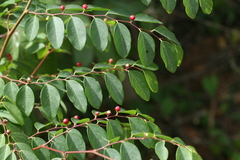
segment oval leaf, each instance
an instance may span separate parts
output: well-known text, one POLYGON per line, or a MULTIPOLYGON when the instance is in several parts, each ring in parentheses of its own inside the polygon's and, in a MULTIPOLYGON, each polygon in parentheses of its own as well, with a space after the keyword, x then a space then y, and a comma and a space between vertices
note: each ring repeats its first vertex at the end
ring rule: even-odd
POLYGON ((10 154, 11 153, 10 148, 8 144, 5 145, 0 148, 0 155, 1 159, 5 160, 10 154))
POLYGON ((29 86, 26 85, 21 87, 17 94, 16 103, 18 108, 22 111, 23 115, 24 116, 28 117, 32 111, 34 106, 34 100, 35 100, 33 91, 32 90, 29 86))
POLYGON ((172 12, 174 9, 176 5, 177 0, 160 0, 160 2, 161 2, 163 7, 168 13, 168 14, 172 13, 172 12))
POLYGON ((56 117, 59 108, 60 100, 60 95, 57 89, 54 87, 48 84, 46 85, 45 85, 41 91, 40 95, 41 105, 42 103, 43 110, 48 119, 52 119, 56 117))
POLYGON ((177 39, 173 32, 172 32, 169 30, 164 26, 160 26, 154 29, 154 31, 155 31, 167 38, 175 43, 179 45, 181 45, 179 41, 177 39))
POLYGON ((139 160, 143 159, 141 157, 141 155, 137 147, 133 144, 129 142, 125 142, 121 144, 120 153, 122 158, 123 156, 124 158, 124 160, 139 160))
POLYGON ((114 27, 113 32, 113 38, 115 47, 117 52, 120 56, 124 58, 128 55, 131 48, 131 35, 127 27, 121 23, 117 23, 114 27))
POLYGON ((70 100, 77 109, 82 112, 85 113, 87 109, 87 100, 85 96, 83 88, 81 84, 74 80, 68 80, 66 83, 67 94, 70 100))
POLYGON ((123 87, 121 82, 114 74, 107 72, 104 76, 105 82, 110 95, 114 100, 114 101, 120 105, 123 103, 124 95, 123 87))
POLYGON ((146 101, 149 101, 150 97, 150 91, 147 84, 146 80, 142 73, 139 71, 132 70, 128 72, 130 81, 131 84, 134 89, 139 96, 146 101))
POLYGON ((101 87, 98 81, 97 82, 94 78, 90 77, 84 77, 84 84, 85 90, 85 94, 89 102, 94 108, 98 109, 100 106, 102 102, 102 98, 103 98, 101 87))
POLYGON ((5 107, 12 116, 18 123, 18 124, 22 125, 24 124, 24 120, 21 112, 15 104, 8 102, 3 102, 3 103, 5 107))
POLYGON ((155 43, 153 39, 150 35, 145 32, 141 31, 139 34, 138 41, 138 51, 141 62, 144 66, 150 66, 148 65, 152 64, 153 60, 155 56, 155 43))
POLYGON ((137 14, 135 20, 136 21, 146 22, 151 23, 155 23, 162 24, 162 22, 146 14, 140 13, 142 14, 137 14))
POLYGON ((110 148, 106 148, 104 151, 104 155, 105 155, 115 160, 121 160, 121 157, 119 153, 116 149, 110 148))
POLYGON ((31 41, 36 37, 39 29, 39 19, 35 16, 28 18, 26 22, 25 23, 24 31, 28 40, 31 41))
POLYGON ((3 95, 3 89, 5 84, 3 79, 1 77, 0 79, 0 97, 4 96, 3 95))
POLYGON ((143 4, 144 3, 147 7, 151 2, 153 0, 141 0, 143 4))
POLYGON ((15 84, 17 83, 11 82, 10 82, 6 84, 3 89, 3 95, 4 95, 8 96, 11 100, 16 101, 16 96, 19 89, 17 85, 15 84))
POLYGON ((90 28, 90 35, 93 43, 96 48, 100 51, 104 51, 106 49, 108 42, 108 29, 105 23, 102 19, 96 18, 95 17, 91 23, 90 28))
POLYGON ((188 16, 193 19, 195 18, 199 8, 198 0, 183 0, 183 3, 185 7, 185 10, 188 16))
POLYGON ((81 19, 76 17, 72 17, 68 22, 66 28, 68 37, 74 48, 78 50, 82 50, 85 45, 86 39, 86 29, 85 25, 81 19))
POLYGON ((25 150, 23 150, 22 149, 21 154, 22 159, 27 160, 39 160, 33 152, 25 150))
POLYGON ((50 42, 53 47, 53 48, 58 49, 60 48, 63 42, 64 36, 64 24, 61 18, 57 17, 54 17, 52 18, 47 22, 46 27, 46 31, 48 38, 50 42))
POLYGON ((159 141, 155 146, 155 152, 159 158, 161 160, 167 160, 168 158, 168 153, 169 155, 167 148, 165 146, 165 141, 159 141))
POLYGON ((213 6, 213 1, 211 0, 199 0, 200 6, 203 12, 203 13, 208 14, 210 14, 212 12, 213 6))
POLYGON ((87 126, 87 130, 88 138, 92 147, 95 149, 100 148, 103 146, 108 144, 106 132, 103 128, 95 124, 90 124, 87 126))
POLYGON ((152 92, 157 93, 158 91, 158 81, 154 73, 150 71, 144 70, 143 73, 144 71, 144 75, 146 79, 148 86, 152 92))
POLYGON ((17 160, 17 158, 14 152, 10 152, 12 153, 4 160, 17 160))
POLYGON ((174 45, 168 42, 164 41, 162 41, 161 44, 160 48, 160 52, 161 58, 162 58, 166 68, 171 72, 174 73, 176 71, 178 64, 178 57, 176 52, 175 47, 174 45))
MULTIPOLYGON (((39 148, 41 149, 34 150, 34 152, 39 159, 41 160, 46 159, 44 160, 50 159, 50 154, 49 150, 44 148, 39 148)), ((33 137, 31 140, 31 144, 32 148, 40 146, 46 143, 42 138, 38 137, 33 137)))

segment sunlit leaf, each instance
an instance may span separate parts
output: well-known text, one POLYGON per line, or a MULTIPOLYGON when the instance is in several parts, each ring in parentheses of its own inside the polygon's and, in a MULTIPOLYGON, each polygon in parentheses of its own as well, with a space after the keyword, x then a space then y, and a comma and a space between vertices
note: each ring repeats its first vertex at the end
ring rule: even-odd
POLYGON ((0 97, 4 96, 3 95, 3 91, 4 87, 5 84, 3 79, 1 77, 0 80, 0 97))
POLYGON ((161 2, 163 7, 169 14, 172 13, 172 12, 174 9, 176 5, 177 0, 160 0, 160 2, 161 2))
POLYGON ((213 1, 211 0, 199 0, 200 6, 203 12, 203 13, 208 14, 210 14, 212 12, 213 6, 213 1))
POLYGON ((185 7, 185 10, 188 16, 193 19, 195 18, 199 8, 199 4, 198 0, 183 0, 183 3, 185 7))
POLYGON ((3 89, 3 95, 4 95, 8 96, 11 100, 16 101, 16 96, 19 89, 16 83, 12 82, 10 82, 6 84, 3 89))
POLYGON ((18 124, 22 125, 24 124, 24 120, 21 112, 15 104, 8 102, 3 102, 3 103, 5 107, 8 111, 18 123, 18 124))
POLYGON ((0 148, 0 155, 1 159, 5 160, 10 154, 11 153, 10 148, 8 144, 5 145, 0 148))
POLYGON ((26 22, 25 23, 24 31, 28 40, 31 41, 36 37, 39 29, 39 19, 35 16, 28 18, 26 22))
POLYGON ((145 70, 143 72, 146 79, 147 83, 149 87, 152 92, 157 93, 158 91, 158 81, 156 76, 153 72, 145 70))

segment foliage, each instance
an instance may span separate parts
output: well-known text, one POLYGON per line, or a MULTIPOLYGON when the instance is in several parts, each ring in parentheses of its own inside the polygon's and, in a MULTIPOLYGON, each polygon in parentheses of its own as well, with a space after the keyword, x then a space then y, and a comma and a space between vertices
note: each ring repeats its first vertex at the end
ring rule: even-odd
MULTIPOLYGON (((87 9, 73 3, 62 7, 58 5, 29 0, 30 1, 9 0, 1 3, 2 10, 1 15, 2 27, 4 31, 1 41, 0 65, 0 115, 1 119, 0 152, 2 159, 69 159, 73 158, 80 159, 85 159, 86 153, 92 153, 107 159, 141 159, 142 155, 134 141, 139 141, 147 148, 154 148, 159 159, 163 160, 168 158, 168 150, 164 143, 174 144, 177 148, 176 155, 177 160, 191 159, 198 160, 202 159, 193 147, 186 145, 179 137, 173 138, 163 135, 151 116, 141 113, 138 109, 132 110, 116 110, 116 114, 112 115, 110 110, 101 112, 97 110, 102 106, 105 96, 103 89, 107 90, 110 98, 118 105, 123 105, 124 99, 124 87, 122 83, 128 76, 131 85, 137 94, 145 101, 149 101, 151 92, 158 93, 158 82, 154 72, 159 68, 154 62, 156 50, 155 41, 160 44, 160 55, 167 70, 174 73, 181 63, 183 56, 183 51, 180 43, 172 32, 161 24, 162 22, 144 13, 139 13, 129 20, 130 14, 122 8, 109 9, 89 4, 87 9), (88 110, 95 108, 92 111, 94 118, 84 118, 80 119, 72 118, 70 122, 63 120, 69 110, 74 109, 87 115, 88 110), (136 44, 139 60, 128 59, 133 47, 132 29, 138 29, 138 36, 136 44), (72 64, 57 64, 63 52, 78 60, 84 59, 75 66, 72 64), (101 54, 110 52, 116 62, 108 61, 101 61, 93 63, 93 52, 101 54), (138 27, 136 22, 159 25, 150 30, 138 27), (85 60, 91 62, 92 66, 87 65, 85 60), (88 140, 92 148, 88 150, 88 140)), ((204 13, 210 14, 212 7, 212 0, 191 1, 182 0, 189 17, 194 18, 200 5, 204 13)), ((169 14, 173 11, 176 4, 176 0, 167 1, 161 0, 163 6, 169 14)), ((145 5, 149 5, 152 0, 141 0, 145 5)))

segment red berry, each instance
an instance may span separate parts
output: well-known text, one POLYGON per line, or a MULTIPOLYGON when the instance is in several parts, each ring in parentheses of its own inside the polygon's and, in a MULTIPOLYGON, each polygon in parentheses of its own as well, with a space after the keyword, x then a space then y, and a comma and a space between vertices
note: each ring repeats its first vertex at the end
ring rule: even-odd
POLYGON ((87 9, 88 7, 88 5, 87 4, 83 4, 82 7, 83 9, 87 9))
POLYGON ((118 112, 122 109, 121 108, 120 106, 116 106, 115 109, 116 112, 118 112))
POLYGON ((69 120, 66 118, 64 119, 63 120, 62 122, 65 124, 68 124, 69 120))
POLYGON ((136 15, 130 15, 129 18, 131 21, 134 21, 136 17, 134 16, 136 15))
POLYGON ((79 116, 77 115, 74 116, 75 119, 79 119, 79 116))
POLYGON ((6 54, 6 56, 8 60, 12 60, 12 58, 11 54, 7 53, 9 54, 6 54))
POLYGON ((8 121, 7 119, 3 119, 3 123, 5 124, 9 122, 8 121))
POLYGON ((63 6, 62 4, 60 7, 61 10, 64 10, 65 8, 64 4, 63 6))
POLYGON ((111 111, 109 109, 106 113, 107 116, 111 115, 111 111))
POLYGON ((76 65, 78 67, 82 66, 82 63, 81 62, 77 62, 76 65))
POLYGON ((98 112, 93 113, 97 116, 101 113, 99 112, 98 112))
POLYGON ((113 63, 114 61, 111 57, 108 61, 109 63, 113 63))

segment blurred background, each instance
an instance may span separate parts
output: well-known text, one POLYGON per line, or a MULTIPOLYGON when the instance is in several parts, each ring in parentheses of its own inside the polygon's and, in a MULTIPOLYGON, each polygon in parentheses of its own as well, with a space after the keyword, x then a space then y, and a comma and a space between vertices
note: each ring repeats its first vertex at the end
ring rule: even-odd
MULTIPOLYGON (((204 15, 200 9, 196 19, 190 19, 186 14, 181 0, 178 0, 176 8, 170 16, 167 12, 163 9, 159 0, 153 0, 148 7, 144 6, 140 0, 120 0, 116 1, 112 0, 87 0, 83 1, 75 0, 49 0, 48 3, 63 4, 68 4, 72 3, 81 5, 84 3, 110 8, 120 7, 128 10, 130 14, 145 13, 150 15, 163 22, 164 26, 173 31, 181 43, 185 53, 182 64, 178 69, 176 73, 172 74, 166 70, 159 54, 159 46, 157 46, 157 51, 155 63, 159 65, 159 70, 155 72, 159 80, 159 93, 153 94, 149 102, 144 101, 138 97, 130 86, 127 78, 124 82, 125 95, 126 99, 122 107, 128 109, 139 109, 144 113, 148 114, 155 118, 155 123, 158 124, 164 134, 174 137, 179 137, 183 139, 186 144, 194 146, 197 150, 204 160, 240 160, 240 56, 240 23, 239 19, 240 13, 240 0, 214 0, 214 7, 213 12, 209 15, 204 15)), ((59 68, 69 67, 79 61, 83 62, 83 66, 91 66, 91 61, 106 61, 110 58, 118 59, 115 53, 110 51, 101 53, 88 47, 81 52, 74 51, 72 60, 68 54, 61 55, 58 61, 59 68)), ((133 48, 129 58, 137 60, 136 43, 138 31, 129 25, 133 38, 133 48)), ((103 110, 113 108, 116 104, 105 95, 105 100, 101 109, 103 110)), ((143 151, 144 159, 154 159, 154 150, 149 152, 143 151)), ((133 23, 143 28, 152 29, 157 26, 135 22, 133 23)), ((175 148, 169 145, 170 153, 170 160, 174 158, 175 148)), ((115 17, 117 20, 123 17, 115 17)), ((104 94, 107 95, 107 89, 104 94)), ((68 113, 72 115, 75 113, 68 113)))

